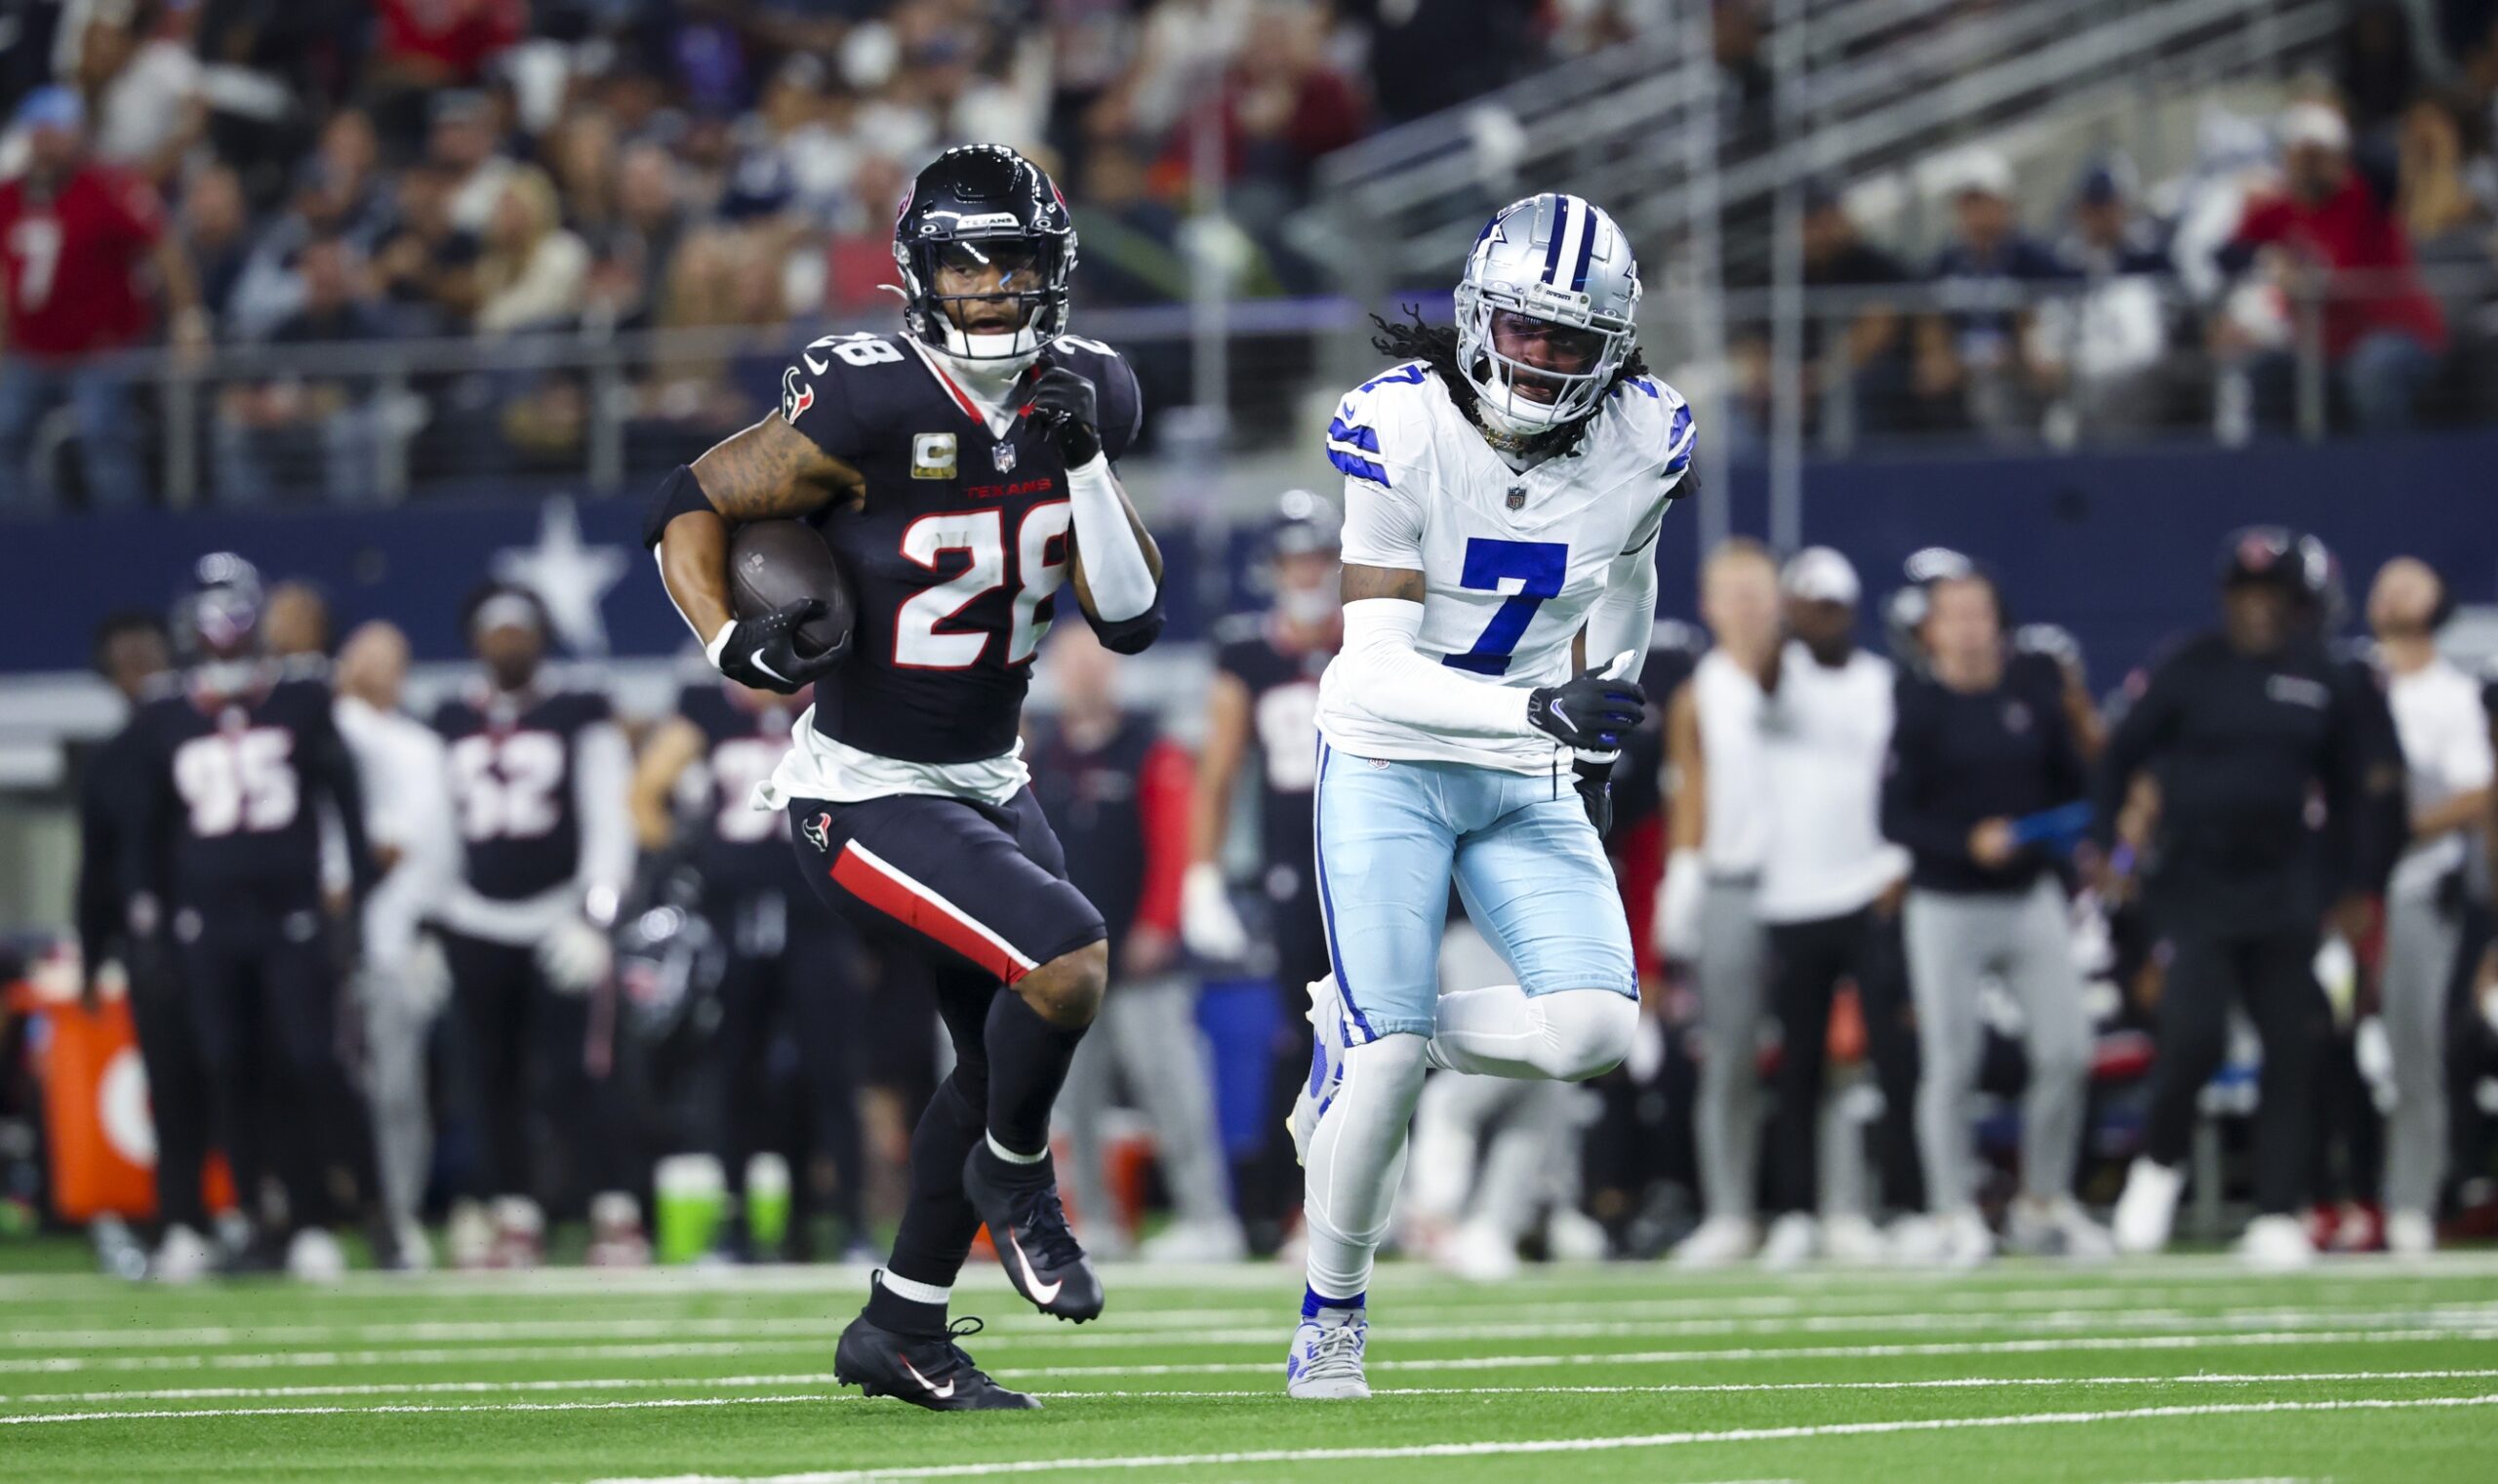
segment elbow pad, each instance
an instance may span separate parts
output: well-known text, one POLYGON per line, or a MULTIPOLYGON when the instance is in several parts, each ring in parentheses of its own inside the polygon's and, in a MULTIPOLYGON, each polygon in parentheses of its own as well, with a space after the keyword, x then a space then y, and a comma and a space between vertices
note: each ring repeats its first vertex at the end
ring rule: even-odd
POLYGON ((1146 650, 1158 638, 1166 623, 1165 604, 1158 590, 1152 604, 1143 613, 1125 620, 1113 621, 1087 618, 1105 649, 1123 656, 1133 656, 1146 650))
POLYGON ((696 511, 717 513, 716 509, 699 484, 689 465, 679 464, 663 482, 646 514, 643 538, 646 548, 656 548, 675 516, 696 511))

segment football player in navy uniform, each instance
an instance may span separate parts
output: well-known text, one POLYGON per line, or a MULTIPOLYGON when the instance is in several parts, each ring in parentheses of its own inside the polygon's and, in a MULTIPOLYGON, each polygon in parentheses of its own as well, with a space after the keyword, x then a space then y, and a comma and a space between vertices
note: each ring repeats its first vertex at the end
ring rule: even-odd
MULTIPOLYGON (((730 1175, 753 1188, 752 1157, 780 1150, 793 1122, 806 1130, 806 1149, 821 1158, 829 1182, 807 1182, 811 1205, 829 1208, 838 1228, 837 1249, 847 1252, 862 1239, 865 1168, 855 1068, 865 966, 855 933, 813 895, 792 868, 787 819, 752 806, 752 790, 769 779, 788 750, 800 700, 716 680, 685 687, 675 715, 652 731, 636 763, 632 792, 634 820, 644 849, 689 865, 700 883, 701 909, 727 949, 713 1071, 697 1133, 730 1175), (785 1031, 798 1062, 796 1107, 783 1106, 771 1070, 785 1031)), ((732 1234, 731 1252, 762 1257, 750 1232, 732 1234)))
POLYGON ((464 1040, 482 1157, 471 1196, 494 1197, 492 1241, 483 1241, 471 1207, 455 1217, 451 1243, 455 1263, 529 1266, 542 1255, 544 1216, 538 1199, 550 1183, 530 1158, 529 1116, 533 1090, 566 1147, 567 1198, 591 1188, 592 1262, 629 1264, 642 1255, 638 1207, 628 1190, 639 1177, 604 1061, 612 1050, 592 1042, 593 998, 609 988, 608 930, 633 864, 633 844, 626 807, 630 752, 604 694, 550 681, 543 669, 550 623, 542 600, 525 587, 492 582, 470 596, 462 623, 483 665, 474 683, 439 707, 432 721, 445 745, 464 869, 442 913, 456 1022, 464 1040))
MULTIPOLYGON (((371 1196, 374 1169, 366 1111, 340 1053, 341 987, 332 916, 321 887, 324 814, 342 840, 357 902, 379 874, 367 843, 359 778, 333 721, 333 699, 320 662, 273 662, 262 650, 262 584, 251 564, 227 552, 202 558, 172 624, 189 665, 179 691, 149 702, 138 718, 143 766, 135 770, 134 933, 144 936, 164 913, 207 1074, 216 1135, 230 1163, 246 1215, 258 1215, 259 1196, 273 1174, 286 1194, 288 1270, 317 1281, 342 1271, 344 1258, 327 1227, 337 1219, 327 1175, 343 1163, 371 1196)), ((256 1243, 255 1257, 274 1257, 274 1247, 256 1243)))
POLYGON ((1101 1312, 1102 1288, 1065 1218, 1047 1150, 1051 1106, 1107 983, 1106 924, 1067 877, 1063 855, 1028 787, 1016 738, 1032 659, 1065 584, 1109 649, 1140 652, 1161 629, 1160 556, 1110 470, 1142 422, 1137 380, 1115 350, 1067 334, 1076 232, 1049 176, 1009 149, 987 145, 950 149, 919 174, 899 212, 895 252, 906 304, 901 334, 826 337, 785 372, 782 408, 669 476, 647 527, 668 593, 714 663, 733 680, 786 693, 813 680, 816 698, 765 796, 790 811, 802 873, 838 910, 924 962, 958 1059, 912 1136, 911 1192, 888 1269, 838 1346, 834 1370, 845 1381, 935 1410, 1029 1408, 1033 1400, 993 1384, 949 1339, 947 1302, 977 1229, 986 1223, 1014 1287, 1046 1313, 1081 1322, 1101 1312), (801 654, 796 629, 822 607, 810 598, 755 620, 734 620, 725 559, 733 524, 801 516, 821 529, 857 590, 848 653, 801 654))
MULTIPOLYGON (((1313 792, 1317 774, 1314 721, 1320 677, 1342 639, 1338 554, 1341 521, 1332 503, 1310 491, 1285 493, 1269 532, 1270 609, 1225 619, 1216 628, 1217 651, 1192 818, 1191 860, 1183 889, 1183 935, 1191 952, 1212 963, 1237 962, 1250 950, 1251 938, 1234 909, 1223 864, 1239 773, 1254 748, 1260 873, 1256 892, 1265 902, 1275 982, 1285 1009, 1278 1016, 1268 1098, 1275 1110, 1289 1109, 1309 1063, 1311 1031, 1301 1006, 1305 984, 1329 973, 1313 862, 1313 792)), ((1299 1157, 1269 1118, 1268 1146, 1245 1162, 1237 1183, 1252 1249, 1271 1254, 1302 1206, 1299 1157)))

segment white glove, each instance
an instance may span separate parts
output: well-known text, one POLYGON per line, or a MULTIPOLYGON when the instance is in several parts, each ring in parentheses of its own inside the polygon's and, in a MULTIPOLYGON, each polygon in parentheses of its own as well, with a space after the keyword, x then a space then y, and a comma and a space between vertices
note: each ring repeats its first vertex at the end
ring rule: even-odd
POLYGON ((1236 961, 1248 951, 1248 935, 1231 903, 1227 882, 1219 865, 1209 861, 1189 865, 1183 880, 1182 938, 1189 951, 1201 958, 1219 962, 1236 961))
POLYGON ((1665 878, 1657 894, 1651 932, 1661 958, 1688 962, 1696 956, 1700 945, 1705 870, 1701 853, 1694 849, 1675 850, 1669 859, 1665 878))
POLYGON ((606 934, 583 917, 569 917, 544 937, 536 951, 537 961, 553 990, 570 995, 586 995, 606 978, 612 965, 612 950, 606 934))

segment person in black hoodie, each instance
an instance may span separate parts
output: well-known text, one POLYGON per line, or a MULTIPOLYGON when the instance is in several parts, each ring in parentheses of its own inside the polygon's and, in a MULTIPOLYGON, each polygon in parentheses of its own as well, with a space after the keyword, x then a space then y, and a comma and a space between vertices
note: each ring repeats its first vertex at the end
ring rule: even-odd
POLYGON ((2008 1236, 2020 1249, 2100 1258, 2113 1252, 2107 1235, 2070 1194, 2081 1138, 2091 1042, 2068 924, 2065 894, 2040 832, 2025 824, 2081 800, 2088 777, 2062 704, 2063 678, 2055 660, 2009 650, 1995 584, 1980 568, 1968 566, 1930 582, 1921 635, 1928 672, 1902 674, 1882 799, 1882 830, 1914 857, 1904 926, 1921 1056, 1916 1120, 1938 1258, 1960 1265, 1982 1262, 1994 1252, 1994 1238, 1977 1207, 1970 1101, 1978 1083, 1985 1035, 1978 1005, 1984 980, 1996 975, 2022 1005, 2030 1075, 2023 1103, 2021 1197, 2008 1216, 2008 1236))
MULTIPOLYGON (((2401 781, 2370 766, 2377 752, 2371 706, 2353 675, 2327 653, 2307 614, 2324 599, 2331 566, 2322 542, 2278 526, 2256 526, 2233 535, 2222 548, 2222 627, 2191 639, 2152 671, 2109 742, 2093 783, 2093 844, 2109 852, 2116 817, 2137 773, 2153 777, 2161 801, 2146 902, 2173 949, 2162 997, 2145 1152, 2134 1162, 2113 1224, 2121 1251, 2156 1252, 2169 1236, 2199 1093, 2225 1055, 2228 1005, 2235 998, 2254 1022, 2264 1049, 2255 1152, 2258 1215, 2239 1249, 2257 1266, 2299 1266, 2313 1261, 2313 1243, 2295 1216, 2308 1196, 2317 1064, 2331 1014, 2312 968, 2328 882, 2309 821, 2311 795, 2321 792, 2327 821, 2347 821, 2351 870, 2333 875, 2337 917, 2351 915, 2357 895, 2381 889, 2401 841, 2371 825, 2373 799, 2401 781)), ((2109 892, 2120 890, 2123 861, 2112 857, 2102 864, 2109 892)))

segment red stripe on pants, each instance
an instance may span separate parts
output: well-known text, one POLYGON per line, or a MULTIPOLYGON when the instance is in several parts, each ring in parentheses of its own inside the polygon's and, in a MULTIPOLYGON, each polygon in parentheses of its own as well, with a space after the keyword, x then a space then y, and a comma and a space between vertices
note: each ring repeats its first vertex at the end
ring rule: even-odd
POLYGON ((834 861, 830 873, 836 884, 875 909, 940 943, 991 973, 1011 986, 1028 971, 997 943, 908 884, 866 862, 847 844, 834 861))

